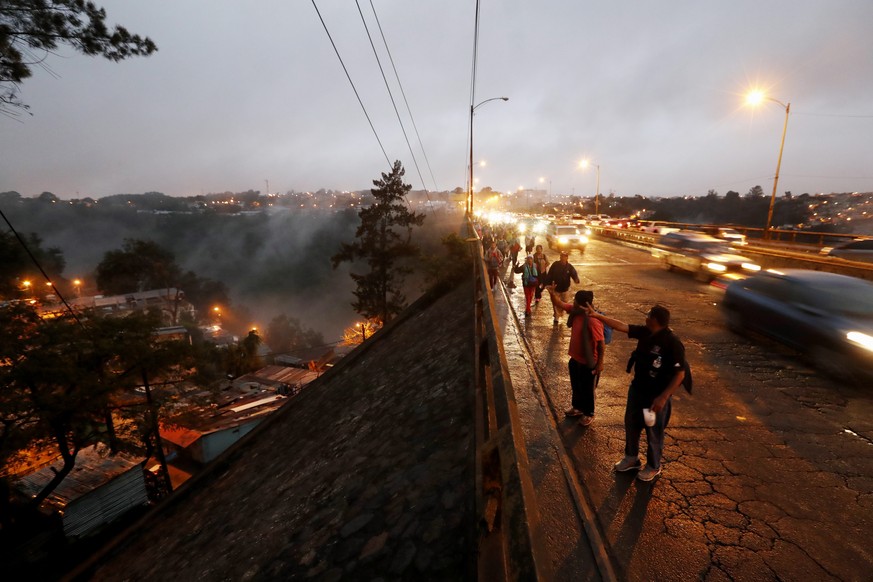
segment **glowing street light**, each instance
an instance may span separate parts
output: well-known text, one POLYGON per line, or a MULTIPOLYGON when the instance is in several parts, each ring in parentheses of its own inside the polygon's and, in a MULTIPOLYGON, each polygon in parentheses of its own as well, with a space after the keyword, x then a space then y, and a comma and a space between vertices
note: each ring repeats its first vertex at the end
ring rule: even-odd
POLYGON ((771 227, 781 163, 790 110, 790 102, 786 104, 778 100, 768 96, 763 92, 759 90, 754 90, 747 94, 746 103, 753 106, 759 105, 765 101, 770 101, 777 104, 785 109, 785 118, 784 123, 773 186, 764 235, 765 240, 769 240, 771 236, 771 227))
POLYGON ((587 169, 588 167, 593 165, 596 169, 596 181, 595 204, 595 210, 594 214, 599 214, 599 195, 600 173, 600 165, 591 163, 588 159, 584 159, 579 163, 579 167, 583 169, 587 169))
POLYGON ((81 289, 82 281, 79 279, 74 279, 73 282, 72 282, 76 291, 77 297, 81 297, 81 289))
POLYGON ((474 151, 473 144, 473 120, 475 110, 486 103, 497 100, 508 101, 509 97, 496 97, 494 98, 487 99, 475 105, 471 103, 470 112, 470 137, 469 170, 470 174, 469 179, 469 192, 468 213, 472 218, 473 214, 473 195, 474 173, 474 166, 473 155, 474 151))

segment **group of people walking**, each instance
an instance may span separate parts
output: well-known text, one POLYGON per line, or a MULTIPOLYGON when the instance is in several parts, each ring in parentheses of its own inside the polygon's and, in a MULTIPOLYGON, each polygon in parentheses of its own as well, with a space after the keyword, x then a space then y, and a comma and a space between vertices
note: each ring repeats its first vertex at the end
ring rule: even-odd
MULTIPOLYGON (((625 442, 624 456, 613 466, 616 472, 637 471, 637 478, 642 481, 651 481, 660 474, 665 432, 671 416, 671 397, 683 384, 687 368, 684 346, 670 328, 670 311, 660 304, 651 307, 642 325, 629 324, 601 313, 594 308, 594 291, 578 289, 570 302, 570 283, 580 284, 579 276, 566 251, 561 251, 558 261, 550 264, 540 245, 536 245, 534 253, 526 255, 522 264, 513 259, 509 287, 515 274, 520 272, 525 299, 525 316, 530 318, 532 302, 539 303, 544 290, 549 293, 552 304, 554 326, 567 314, 566 324, 570 331, 568 368, 571 388, 571 405, 565 412, 565 417, 577 419, 580 426, 591 426, 595 417, 595 390, 603 369, 608 330, 625 334, 638 342, 627 363, 626 371, 634 374, 629 386, 624 416, 625 442), (641 434, 645 430, 647 438, 646 465, 639 460, 641 434)), ((492 288, 500 277, 503 257, 497 262, 489 261, 489 253, 495 258, 500 251, 493 240, 485 252, 492 288)))

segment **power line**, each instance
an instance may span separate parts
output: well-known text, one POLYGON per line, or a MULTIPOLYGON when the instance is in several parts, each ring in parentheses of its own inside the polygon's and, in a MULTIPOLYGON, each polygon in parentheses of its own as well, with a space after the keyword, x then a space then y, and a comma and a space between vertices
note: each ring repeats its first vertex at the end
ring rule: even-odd
POLYGON ((436 191, 440 191, 435 179, 422 141, 419 133, 401 81, 398 73, 390 50, 372 0, 369 1, 386 50, 388 55, 405 104, 414 129, 423 155, 436 191))
POLYGON ((33 254, 25 242, 13 226, 1 208, 0 214, 19 243, 23 248, 31 260, 38 269, 48 283, 50 283, 53 290, 57 296, 62 302, 78 325, 84 329, 84 326, 72 308, 60 292, 55 286, 53 282, 37 259, 33 254))
POLYGON ((355 0, 363 25, 375 57, 387 90, 399 124, 421 182, 424 189, 427 190, 411 145, 396 104, 379 57, 374 45, 372 37, 361 9, 359 1, 355 0))
POLYGON ((358 101, 371 128, 389 167, 393 166, 378 135, 367 111, 363 103, 356 87, 350 76, 347 68, 338 50, 322 16, 316 4, 315 0, 311 0, 313 6, 331 43, 345 73, 352 87, 358 101))

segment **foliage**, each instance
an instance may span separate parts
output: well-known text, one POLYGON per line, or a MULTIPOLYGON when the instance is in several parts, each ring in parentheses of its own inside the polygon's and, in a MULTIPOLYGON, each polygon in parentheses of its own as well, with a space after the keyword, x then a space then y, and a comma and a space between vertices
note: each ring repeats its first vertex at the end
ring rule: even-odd
POLYGON ((117 26, 111 30, 107 27, 105 10, 96 6, 93 2, 82 0, 4 0, 0 5, 0 113, 11 114, 29 108, 18 97, 20 83, 32 75, 32 66, 41 66, 46 57, 64 44, 87 56, 100 56, 113 61, 119 61, 132 56, 147 56, 158 50, 152 40, 131 33, 122 26, 117 26))
POLYGON ((284 353, 316 346, 324 344, 324 340, 321 334, 314 330, 305 328, 298 319, 289 316, 285 314, 280 314, 271 320, 266 331, 266 342, 273 353, 284 353))
POLYGON ((411 242, 413 227, 423 223, 425 217, 409 210, 402 202, 412 186, 403 183, 402 178, 405 172, 400 162, 396 160, 389 174, 382 173, 382 179, 372 181, 376 188, 370 190, 375 200, 372 205, 361 209, 358 214, 361 222, 355 234, 356 240, 352 243, 342 243, 340 251, 331 258, 334 268, 343 262, 365 261, 370 270, 365 273, 350 273, 356 284, 356 301, 351 304, 355 311, 367 318, 387 323, 406 306, 405 298, 402 291, 404 278, 413 271, 406 263, 417 255, 417 247, 411 242))
MULTIPOLYGON (((42 275, 24 248, 12 233, 0 232, 0 298, 18 298, 21 293, 22 285, 25 280, 35 281, 43 279, 42 275)), ((46 249, 42 248, 42 239, 34 232, 24 238, 27 248, 53 281, 60 276, 65 267, 65 260, 59 248, 51 247, 46 249)))
POLYGON ((255 371, 261 368, 264 364, 258 354, 258 349, 261 345, 262 341, 256 330, 250 330, 247 336, 237 344, 233 344, 227 347, 224 351, 224 362, 227 375, 235 378, 247 373, 255 371))
POLYGON ((349 346, 361 344, 382 328, 382 323, 372 320, 368 320, 347 328, 343 332, 343 337, 341 341, 341 345, 349 346))
POLYGON ((96 280, 98 288, 105 294, 116 295, 171 287, 179 280, 181 273, 173 254, 152 241, 125 239, 121 250, 107 251, 96 270, 96 280))
POLYGON ((442 237, 441 241, 444 247, 444 255, 431 255, 423 257, 423 261, 425 272, 425 281, 428 287, 447 291, 471 275, 471 261, 468 243, 457 234, 453 232, 442 237))
POLYGON ((31 307, 21 304, 14 304, 0 310, 0 373, 0 465, 5 466, 11 455, 30 447, 53 447, 64 460, 63 468, 31 503, 38 505, 73 469, 78 451, 99 441, 108 441, 113 450, 117 447, 110 413, 116 397, 138 385, 147 372, 155 379, 182 362, 187 352, 181 342, 159 342, 153 332, 158 320, 142 312, 123 318, 74 318, 70 315, 42 320, 31 307))

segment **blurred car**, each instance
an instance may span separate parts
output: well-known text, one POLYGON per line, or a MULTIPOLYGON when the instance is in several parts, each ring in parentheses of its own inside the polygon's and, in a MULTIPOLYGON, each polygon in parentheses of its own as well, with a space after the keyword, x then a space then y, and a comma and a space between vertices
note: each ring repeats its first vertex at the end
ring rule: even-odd
POLYGON ((733 279, 741 278, 760 271, 760 266, 748 258, 734 253, 728 242, 698 232, 680 230, 662 235, 651 250, 652 256, 662 261, 669 270, 677 269, 693 273, 700 280, 710 282, 719 277, 729 276, 733 279))
POLYGON ((546 233, 546 238, 549 248, 560 250, 567 250, 571 248, 579 248, 583 253, 589 240, 590 230, 584 226, 576 224, 569 224, 551 223, 547 226, 546 233))
POLYGON ((718 227, 714 235, 717 238, 725 240, 734 245, 742 246, 747 244, 746 235, 732 228, 722 227, 718 227))
POLYGON ((860 279, 839 274, 799 269, 784 269, 763 271, 744 280, 735 282, 727 287, 722 306, 729 327, 737 332, 751 331, 763 334, 797 349, 808 356, 813 364, 823 370, 836 375, 854 377, 873 377, 873 283, 860 279))
POLYGON ((676 227, 669 227, 666 223, 658 221, 650 221, 646 223, 641 223, 640 230, 647 233, 654 234, 666 234, 666 233, 679 231, 680 229, 676 227))
POLYGON ((848 260, 864 262, 873 262, 873 238, 865 239, 857 239, 831 247, 823 247, 820 252, 826 255, 848 260))

